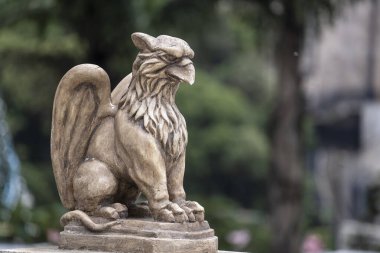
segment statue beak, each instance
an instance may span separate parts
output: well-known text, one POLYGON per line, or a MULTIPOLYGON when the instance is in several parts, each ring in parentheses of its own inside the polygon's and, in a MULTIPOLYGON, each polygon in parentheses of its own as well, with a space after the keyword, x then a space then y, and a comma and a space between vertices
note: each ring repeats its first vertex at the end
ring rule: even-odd
POLYGON ((191 85, 194 83, 195 79, 195 69, 192 61, 188 58, 183 58, 180 62, 172 65, 167 68, 166 73, 170 76, 180 80, 181 81, 185 82, 191 85))

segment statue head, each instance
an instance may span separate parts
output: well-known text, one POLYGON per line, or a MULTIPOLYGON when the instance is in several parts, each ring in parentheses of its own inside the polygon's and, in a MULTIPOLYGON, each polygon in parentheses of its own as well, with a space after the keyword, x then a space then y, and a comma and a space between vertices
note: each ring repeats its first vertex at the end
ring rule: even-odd
POLYGON ((141 33, 133 33, 131 37, 134 44, 140 51, 133 65, 133 74, 136 75, 142 76, 149 79, 165 79, 172 83, 179 84, 177 83, 184 82, 193 84, 195 79, 195 69, 191 60, 194 56, 194 52, 184 40, 166 35, 161 35, 156 38, 147 34, 141 33))

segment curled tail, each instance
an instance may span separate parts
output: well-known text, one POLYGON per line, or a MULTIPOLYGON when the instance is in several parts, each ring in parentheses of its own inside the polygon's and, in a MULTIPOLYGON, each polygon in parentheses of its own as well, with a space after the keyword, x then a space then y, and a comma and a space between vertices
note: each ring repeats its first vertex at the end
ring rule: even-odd
POLYGON ((61 217, 60 222, 62 226, 63 226, 67 225, 70 221, 77 220, 81 222, 83 226, 87 228, 89 230, 95 232, 100 232, 110 228, 111 227, 120 224, 120 220, 110 222, 99 224, 92 221, 90 217, 84 212, 79 210, 73 210, 75 211, 70 211, 66 213, 61 217))

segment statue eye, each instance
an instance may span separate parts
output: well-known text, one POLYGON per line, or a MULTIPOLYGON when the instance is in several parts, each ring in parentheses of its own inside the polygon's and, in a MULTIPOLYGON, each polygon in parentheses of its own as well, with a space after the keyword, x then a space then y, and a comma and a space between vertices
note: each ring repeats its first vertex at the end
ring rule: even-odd
POLYGON ((177 60, 177 58, 175 56, 171 55, 166 55, 165 57, 165 61, 166 60, 169 62, 173 62, 177 60))

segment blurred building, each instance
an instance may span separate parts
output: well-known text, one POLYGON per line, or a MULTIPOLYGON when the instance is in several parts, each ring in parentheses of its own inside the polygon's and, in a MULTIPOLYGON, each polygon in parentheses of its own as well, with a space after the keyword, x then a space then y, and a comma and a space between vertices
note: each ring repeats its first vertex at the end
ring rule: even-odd
POLYGON ((374 222, 374 200, 369 193, 380 184, 380 70, 380 46, 380 21, 378 17, 380 13, 380 5, 379 0, 359 1, 354 4, 346 6, 333 23, 326 22, 323 26, 319 37, 310 35, 306 47, 304 63, 304 91, 306 95, 308 110, 314 120, 317 145, 312 156, 312 169, 317 189, 320 210, 331 215, 334 222, 335 235, 337 236, 347 220, 357 220, 369 222, 374 222))

